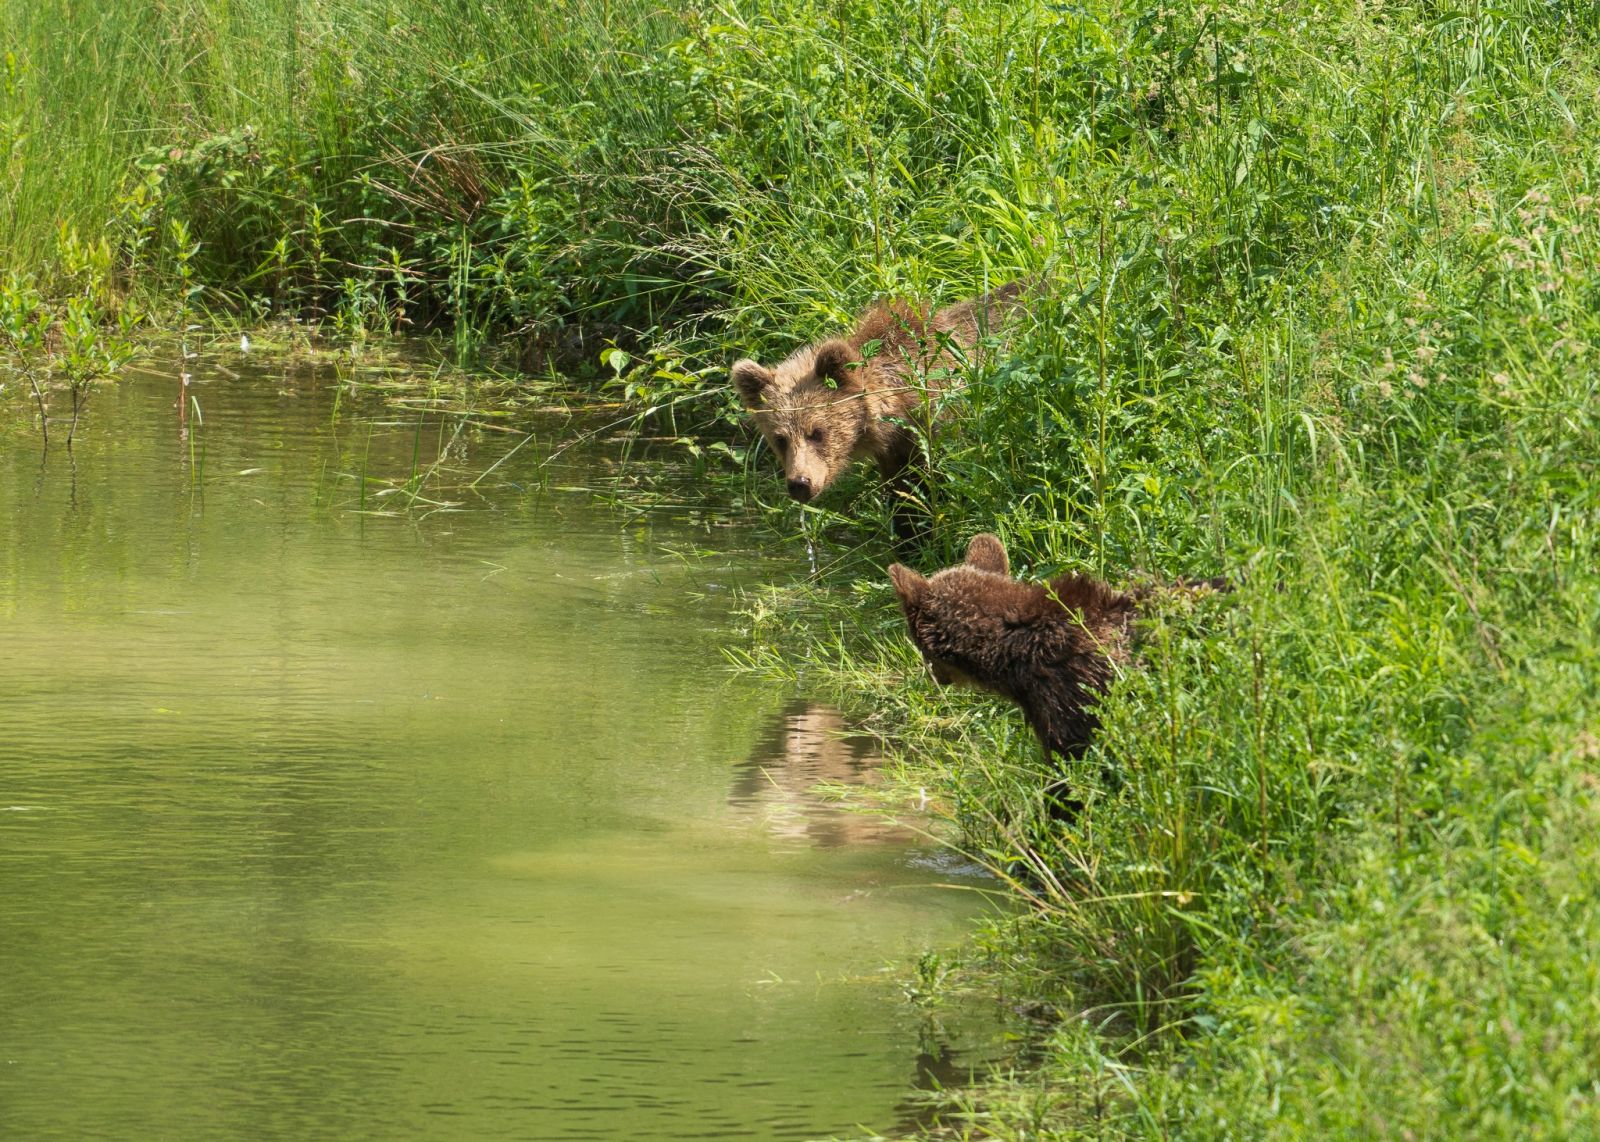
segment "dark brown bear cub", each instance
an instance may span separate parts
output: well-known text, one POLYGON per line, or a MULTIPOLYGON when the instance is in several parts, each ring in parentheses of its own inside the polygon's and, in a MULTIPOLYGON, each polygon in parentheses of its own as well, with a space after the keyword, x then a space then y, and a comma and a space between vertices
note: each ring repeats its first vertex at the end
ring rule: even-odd
POLYGON ((899 477, 912 459, 917 439, 904 423, 949 385, 949 379, 987 331, 998 331, 1021 295, 1021 286, 1013 283, 974 301, 955 305, 931 314, 903 302, 881 304, 865 312, 852 333, 802 348, 771 369, 747 358, 734 363, 731 376, 739 397, 783 466, 789 495, 804 503, 819 495, 845 471, 853 458, 872 458, 886 478, 899 477))
MULTIPOLYGON (((1131 627, 1146 591, 1122 592, 1086 575, 1064 574, 1047 583, 1026 583, 1010 578, 1007 554, 996 536, 981 533, 971 540, 964 563, 925 577, 899 564, 888 571, 904 611, 912 638, 939 684, 963 683, 991 691, 1019 704, 1047 754, 1071 760, 1082 756, 1099 721, 1093 707, 1110 686, 1116 667, 1128 661, 1131 627)), ((1075 800, 1052 797, 1054 814, 1071 817, 1081 807, 1075 800)), ((1225 580, 1184 586, 1226 589, 1225 580)))

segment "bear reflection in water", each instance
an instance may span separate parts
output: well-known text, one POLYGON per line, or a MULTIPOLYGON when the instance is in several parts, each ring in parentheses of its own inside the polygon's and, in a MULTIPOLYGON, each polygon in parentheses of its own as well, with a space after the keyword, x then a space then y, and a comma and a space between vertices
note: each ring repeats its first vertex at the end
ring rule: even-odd
POLYGON ((822 848, 891 842, 903 844, 916 836, 912 831, 872 813, 844 807, 815 789, 821 784, 868 786, 875 784, 881 759, 870 736, 850 733, 840 713, 828 706, 800 701, 791 704, 775 720, 748 759, 737 768, 728 803, 759 821, 767 832, 822 848))

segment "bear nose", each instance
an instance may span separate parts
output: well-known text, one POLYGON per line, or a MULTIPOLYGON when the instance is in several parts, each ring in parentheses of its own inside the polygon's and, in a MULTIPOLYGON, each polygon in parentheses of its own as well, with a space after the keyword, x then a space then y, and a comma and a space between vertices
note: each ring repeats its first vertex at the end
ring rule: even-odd
POLYGON ((802 476, 789 479, 787 483, 788 492, 793 499, 801 502, 805 502, 812 498, 813 492, 811 482, 808 478, 802 476))

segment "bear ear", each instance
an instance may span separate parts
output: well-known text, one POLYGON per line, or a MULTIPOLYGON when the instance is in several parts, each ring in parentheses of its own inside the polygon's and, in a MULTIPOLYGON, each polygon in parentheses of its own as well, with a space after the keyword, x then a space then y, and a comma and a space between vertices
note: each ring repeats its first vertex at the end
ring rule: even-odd
POLYGON ((981 533, 974 536, 969 544, 965 563, 979 570, 991 572, 1002 575, 1009 575, 1009 564, 1007 555, 1001 541, 993 534, 981 533))
POLYGON ((919 608, 928 584, 928 580, 913 570, 897 563, 891 565, 888 570, 891 581, 904 609, 908 615, 919 608))
POLYGON ((852 383, 853 377, 850 366, 857 360, 857 353, 845 340, 834 338, 821 343, 814 351, 814 371, 817 378, 832 382, 834 388, 842 388, 852 383))
POLYGON ((772 372, 751 359, 741 359, 734 364, 731 371, 731 378, 744 406, 753 409, 763 404, 763 392, 772 383, 774 376, 772 372))

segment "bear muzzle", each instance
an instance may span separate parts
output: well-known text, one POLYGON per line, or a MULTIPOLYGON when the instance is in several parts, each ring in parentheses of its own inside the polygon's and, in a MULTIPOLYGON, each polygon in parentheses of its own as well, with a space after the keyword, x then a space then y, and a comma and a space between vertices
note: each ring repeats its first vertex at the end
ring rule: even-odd
POLYGON ((967 672, 946 661, 939 659, 928 659, 928 666, 936 683, 943 686, 982 690, 990 689, 967 672))

